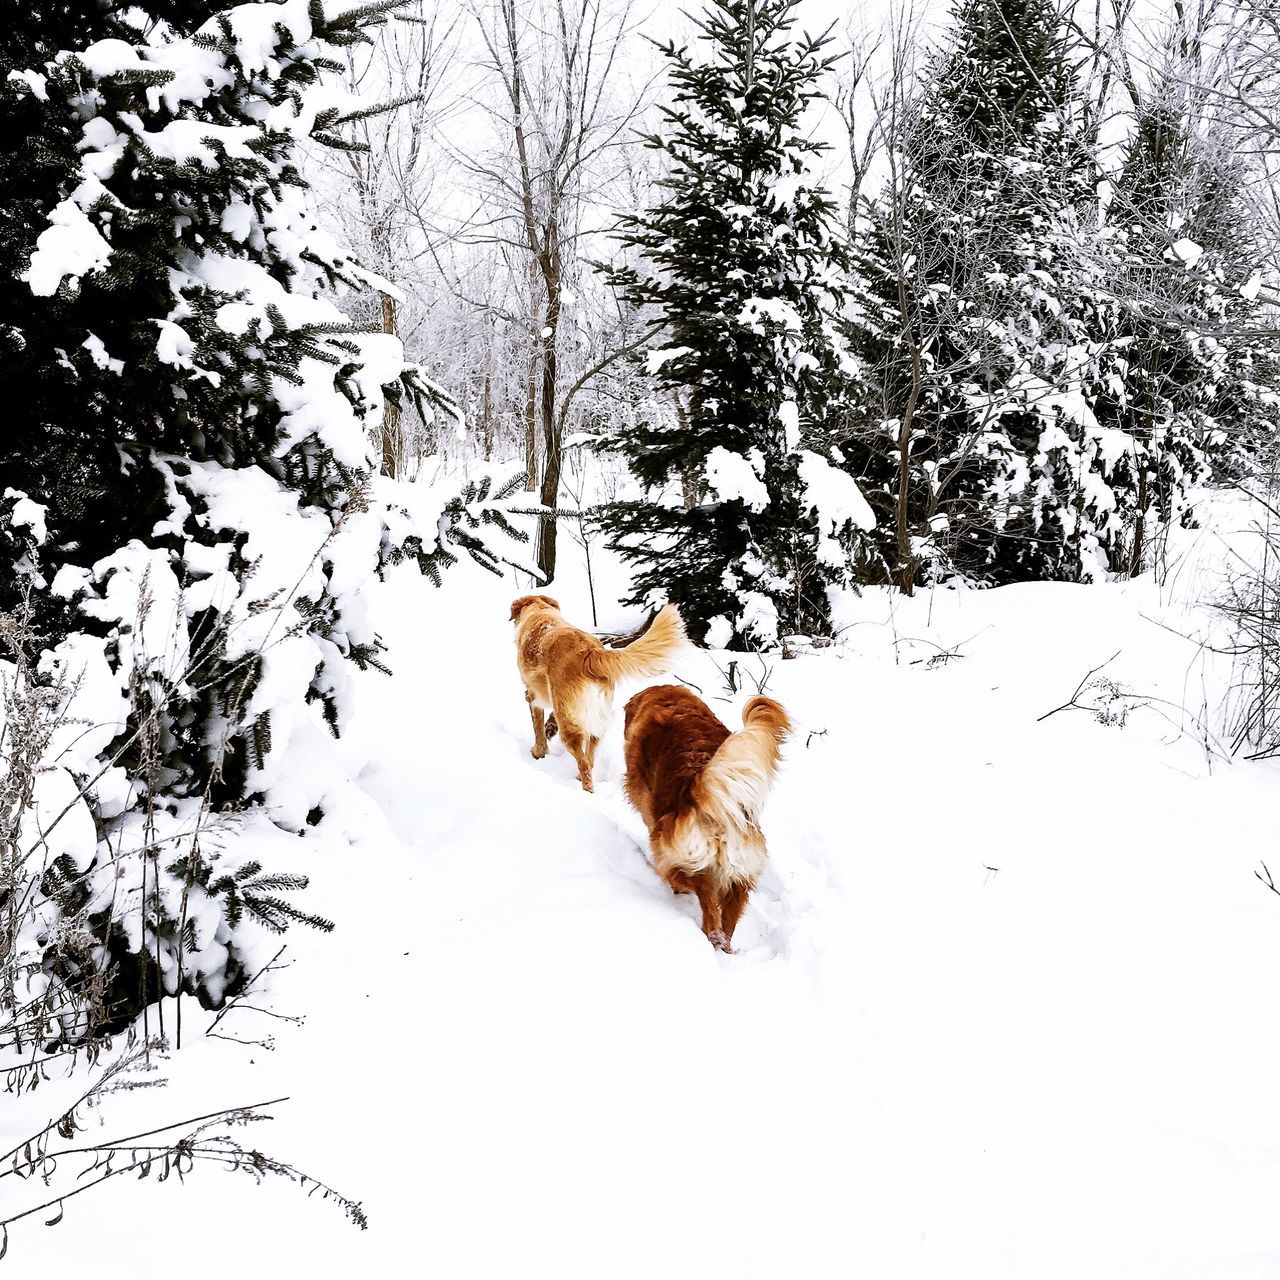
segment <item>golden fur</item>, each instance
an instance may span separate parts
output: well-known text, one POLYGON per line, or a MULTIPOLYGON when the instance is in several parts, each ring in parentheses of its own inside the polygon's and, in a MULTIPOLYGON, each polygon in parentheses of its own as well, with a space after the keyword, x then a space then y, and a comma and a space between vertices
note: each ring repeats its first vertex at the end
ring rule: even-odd
POLYGON ((684 687, 667 685, 647 688, 627 702, 625 727, 626 793, 648 826, 655 870, 677 892, 695 892, 702 908, 702 929, 716 948, 729 953, 734 931, 763 867, 767 851, 758 819, 780 761, 780 746, 791 728, 788 715, 779 703, 762 695, 751 699, 743 710, 743 729, 732 735, 703 701, 684 687))
POLYGON ((597 746, 611 718, 615 686, 624 679, 657 676, 685 644, 685 634, 678 610, 673 604, 662 608, 644 634, 623 649, 609 649, 593 636, 565 622, 554 599, 544 595, 526 595, 513 601, 510 618, 515 623, 517 660, 531 714, 534 733, 533 757, 541 760, 547 753, 546 713, 553 713, 557 730, 578 765, 581 784, 588 793, 593 790, 592 774, 597 746))

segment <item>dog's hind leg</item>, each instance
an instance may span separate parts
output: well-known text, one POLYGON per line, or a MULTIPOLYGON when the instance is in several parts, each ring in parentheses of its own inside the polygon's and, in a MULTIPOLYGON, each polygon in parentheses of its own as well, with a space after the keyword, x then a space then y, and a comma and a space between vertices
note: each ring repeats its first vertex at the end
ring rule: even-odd
POLYGON ((545 728, 545 715, 543 709, 536 704, 534 694, 527 688, 525 696, 529 706, 534 732, 534 744, 531 754, 536 759, 541 759, 547 755, 547 738, 545 728))
POLYGON ((592 740, 587 737, 578 726, 562 718, 558 720, 561 739, 578 765, 580 782, 585 792, 593 792, 592 767, 594 752, 590 745, 592 740))

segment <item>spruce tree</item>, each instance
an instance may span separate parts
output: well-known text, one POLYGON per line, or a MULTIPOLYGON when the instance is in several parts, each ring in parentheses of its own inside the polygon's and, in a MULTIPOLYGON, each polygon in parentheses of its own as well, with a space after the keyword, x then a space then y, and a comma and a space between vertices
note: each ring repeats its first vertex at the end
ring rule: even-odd
MULTIPOLYGON (((8 486, 43 495, 52 527, 74 543, 110 546, 120 511, 107 479, 117 467, 114 445, 125 425, 105 426, 97 407, 110 396, 109 379, 82 346, 89 333, 91 283, 75 308, 64 295, 35 296, 22 277, 38 237, 55 205, 76 183, 81 121, 49 104, 43 66, 63 49, 86 48, 105 39, 137 40, 141 11, 117 3, 69 4, 62 0, 34 0, 6 15, 4 40, 0 44, 0 216, 0 402, 6 406, 9 427, 0 436, 0 474, 8 486)), ((181 0, 151 0, 150 14, 180 32, 191 32, 221 5, 194 6, 181 0)), ((13 581, 0 571, 0 610, 13 605, 13 581)), ((93 317, 100 327, 114 321, 108 297, 93 317)))
POLYGON ((297 160, 302 142, 344 146, 341 116, 320 80, 342 49, 404 0, 379 0, 343 14, 306 0, 237 5, 190 31, 193 5, 100 6, 83 26, 37 0, 0 83, 3 130, 36 140, 19 160, 11 146, 0 163, 0 383, 11 428, 0 437, 0 552, 0 612, 31 602, 44 646, 42 677, 72 690, 70 713, 88 724, 61 740, 58 765, 83 785, 98 839, 59 853, 42 872, 19 948, 46 991, 106 987, 106 1021, 118 1024, 162 991, 188 990, 216 1005, 246 976, 248 923, 275 930, 294 918, 324 924, 280 895, 306 882, 271 861, 289 857, 294 838, 320 821, 341 775, 323 745, 349 715, 351 664, 381 666, 380 646, 359 592, 369 577, 408 555, 434 577, 462 549, 494 568, 491 535, 515 535, 487 481, 450 500, 427 528, 417 527, 377 477, 371 436, 389 399, 415 395, 449 412, 449 399, 407 368, 397 338, 353 329, 332 298, 367 281, 359 265, 317 227, 297 160), (68 934, 89 942, 70 960, 68 934))
POLYGON ((646 140, 666 165, 660 204, 622 222, 621 240, 637 252, 638 262, 613 272, 623 298, 661 324, 661 342, 647 357, 657 386, 681 405, 676 421, 661 415, 616 431, 607 443, 623 455, 645 490, 642 499, 611 504, 603 515, 615 547, 636 568, 634 601, 652 604, 667 598, 680 605, 694 639, 735 647, 771 644, 787 632, 818 633, 827 629, 830 590, 852 581, 851 556, 871 513, 831 447, 830 415, 845 375, 845 358, 835 324, 842 303, 845 260, 834 204, 809 171, 822 146, 805 138, 801 119, 831 61, 827 37, 793 34, 795 0, 716 0, 698 18, 699 50, 663 44, 673 90, 660 133, 646 140))

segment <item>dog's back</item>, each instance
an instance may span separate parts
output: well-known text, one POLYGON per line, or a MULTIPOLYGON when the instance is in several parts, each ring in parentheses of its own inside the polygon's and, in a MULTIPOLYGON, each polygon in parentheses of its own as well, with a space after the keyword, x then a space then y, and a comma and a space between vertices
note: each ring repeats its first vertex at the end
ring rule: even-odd
POLYGON ((665 606, 642 635, 621 650, 608 649, 594 636, 567 623, 560 614, 557 601, 543 594, 519 597, 511 606, 511 618, 516 624, 517 661, 533 719, 535 736, 534 756, 539 759, 547 752, 542 716, 551 711, 566 747, 575 757, 584 789, 591 790, 596 745, 607 729, 612 715, 614 687, 623 679, 649 677, 664 669, 685 643, 684 629, 675 606, 665 606))
POLYGON ((629 798, 651 827, 660 820, 672 821, 676 816, 694 807, 693 790, 695 782, 730 733, 704 703, 683 686, 664 685, 647 688, 630 699, 625 710, 626 790, 629 798))
POLYGON ((703 908, 703 930, 718 948, 728 951, 734 928, 766 859, 766 845, 758 820, 780 760, 779 748, 790 727, 786 712, 775 700, 759 696, 744 708, 744 729, 732 735, 700 698, 681 686, 656 686, 632 697, 626 708, 626 792, 649 828, 655 868, 675 890, 696 892, 703 908))
POLYGON ((521 609, 517 616, 516 646, 518 667, 525 684, 545 710, 569 715, 588 735, 603 735, 611 713, 610 682, 592 673, 593 655, 602 647, 596 638, 566 622, 554 604, 541 597, 521 609))

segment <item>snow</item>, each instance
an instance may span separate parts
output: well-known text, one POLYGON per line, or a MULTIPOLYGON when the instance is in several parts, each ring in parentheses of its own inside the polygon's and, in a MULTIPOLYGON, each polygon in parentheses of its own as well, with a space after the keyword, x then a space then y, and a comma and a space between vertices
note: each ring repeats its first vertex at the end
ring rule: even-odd
POLYGON ((33 70, 24 69, 20 70, 11 70, 6 77, 7 82, 16 82, 26 84, 30 92, 41 101, 47 101, 47 78, 40 73, 33 70))
POLYGON ((780 173, 769 183, 768 198, 773 207, 780 210, 788 209, 796 204, 798 195, 814 184, 811 175, 801 172, 790 174, 780 173))
POLYGON ((161 319, 156 321, 160 334, 156 348, 157 358, 162 362, 180 368, 192 369, 196 366, 190 357, 194 349, 194 342, 181 326, 170 321, 161 319))
POLYGON ((706 481, 712 496, 719 501, 742 500, 751 511, 763 511, 769 505, 769 494, 763 480, 764 460, 760 450, 752 448, 745 457, 721 446, 717 446, 708 453, 705 465, 706 481))
POLYGON ((739 589, 738 596, 741 603, 739 626, 743 633, 763 648, 772 648, 777 644, 779 636, 779 618, 776 605, 768 595, 747 589, 739 589))
POLYGON ((181 164, 194 163, 211 170, 220 166, 224 157, 210 143, 216 143, 227 157, 256 161, 257 153, 247 144, 261 137, 261 131, 253 126, 220 126, 197 120, 182 119, 172 121, 157 131, 146 131, 135 117, 124 114, 121 118, 133 128, 139 141, 157 155, 181 164))
POLYGON ((110 356, 102 340, 96 334, 91 334, 82 345, 89 353, 91 359, 97 367, 115 373, 123 373, 124 365, 123 361, 110 356))
POLYGON ((130 43, 119 39, 104 39, 88 46, 75 55, 78 61, 82 63, 95 78, 101 79, 119 74, 147 70, 147 65, 140 50, 130 43))
POLYGON ((38 545, 43 545, 47 539, 46 508, 31 499, 21 491, 6 487, 2 495, 4 499, 14 499, 7 521, 11 526, 26 529, 31 539, 38 545))
POLYGON ((647 354, 646 361, 647 372, 651 375, 658 373, 667 363, 692 352, 692 348, 684 346, 651 349, 647 354))
POLYGON ((1194 268, 1203 254, 1203 248, 1189 238, 1183 237, 1174 243, 1171 251, 1188 270, 1194 268))
POLYGON ((733 622, 726 615, 718 615, 711 619, 707 629, 706 638, 706 643, 709 648, 722 648, 731 642, 734 632, 733 622))
MULTIPOLYGON (((909 600, 877 589, 839 602, 842 645, 791 661, 738 655, 739 690, 725 688, 726 653, 691 653, 678 667, 731 727, 760 679, 798 724, 764 819, 771 858, 728 957, 706 944, 689 901, 670 895, 646 863, 644 827, 621 795, 621 701, 601 751, 597 794, 583 795, 561 748, 535 763, 505 612, 521 585, 458 567, 438 595, 406 569, 369 594, 396 676, 358 675, 356 721, 339 747, 347 780, 333 814, 339 837, 240 832, 238 841, 289 840, 313 882, 305 905, 340 922, 332 938, 294 930, 269 1005, 304 1025, 239 1010, 218 1028, 250 1041, 272 1033, 274 1051, 199 1036, 211 1016, 186 1008, 187 1046, 168 1063, 169 1088, 111 1097, 98 1118, 122 1134, 220 1106, 289 1094, 252 1141, 365 1202, 368 1233, 293 1189, 198 1170, 183 1190, 121 1180, 68 1203, 61 1232, 23 1223, 10 1241, 13 1259, 65 1267, 118 1222, 146 1213, 151 1242, 197 1279, 283 1267, 313 1276, 416 1273, 451 1277, 759 1277, 972 1277, 977 1280, 1271 1277, 1279 1265, 1280 1025, 1268 1015, 1280 953, 1280 904, 1252 875, 1274 847, 1276 765, 1227 760, 1207 750, 1195 720, 1211 711, 1225 673, 1196 641, 1212 618, 1193 602, 1214 591, 1222 544, 1206 532, 1182 548, 1176 589, 1152 581, 923 592, 909 600), (1135 696, 1124 728, 1061 706, 1092 665, 1135 696), (189 1236, 212 1212, 238 1229, 193 1252, 189 1236)), ((54 1079, 0 1118, 1 1139, 83 1086, 54 1079)), ((553 589, 571 618, 587 617, 586 580, 567 543, 568 567, 553 589)), ((603 597, 602 627, 637 621, 603 597)), ((94 1266, 123 1278, 133 1262, 107 1253, 94 1266)))
POLYGON ((792 452, 798 449, 800 439, 799 416, 798 406, 794 400, 787 399, 780 403, 777 414, 778 419, 783 428, 784 449, 788 452, 792 452))
POLYGON ((765 321, 781 326, 785 330, 798 333, 803 329, 801 317, 795 307, 784 299, 776 298, 753 297, 747 300, 737 318, 738 322, 756 332, 765 332, 765 321))
POLYGON ((107 663, 101 642, 78 632, 63 641, 41 662, 41 674, 51 678, 60 678, 74 689, 74 713, 54 730, 48 755, 60 767, 84 776, 96 774, 95 759, 125 728, 129 706, 119 679, 107 663))
POLYGON ((250 205, 242 202, 232 202, 224 209, 221 220, 220 229, 239 242, 245 242, 249 237, 255 221, 254 211, 250 205))
POLYGON ((869 531, 875 527, 875 516, 853 477, 812 451, 804 450, 799 453, 798 469, 805 507, 816 515, 818 523, 817 555, 834 566, 844 563, 846 555, 836 538, 847 523, 860 530, 869 531))
MULTIPOLYGON (((1058 413, 1066 422, 1074 424, 1092 436, 1099 436, 1102 430, 1079 380, 1079 372, 1084 366, 1083 357, 1069 360, 1068 367, 1073 376, 1058 384, 1052 383, 1024 369, 1017 370, 1009 380, 1008 388, 1002 391, 989 410, 993 419, 1007 412, 1020 412, 1029 408, 1051 422, 1058 413)), ((973 400, 974 408, 988 404, 980 396, 973 400)))
POLYGON ((22 276, 36 296, 53 296, 64 279, 69 277, 73 285, 84 275, 105 265, 110 257, 111 247, 74 200, 64 200, 50 215, 50 225, 41 232, 27 270, 22 276))
POLYGON ((252 331, 259 337, 268 324, 267 318, 260 307, 247 303, 227 303, 218 308, 215 317, 218 326, 226 332, 239 337, 252 331))

